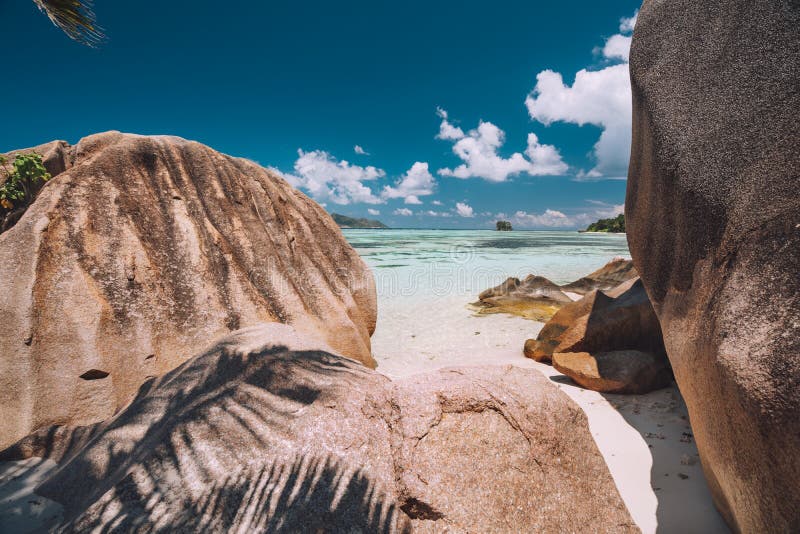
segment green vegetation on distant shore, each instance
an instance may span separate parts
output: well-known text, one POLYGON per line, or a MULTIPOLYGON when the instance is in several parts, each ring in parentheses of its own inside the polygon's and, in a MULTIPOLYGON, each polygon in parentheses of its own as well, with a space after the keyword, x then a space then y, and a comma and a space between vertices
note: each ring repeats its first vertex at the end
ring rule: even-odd
POLYGON ((331 215, 335 222, 342 228, 357 228, 380 229, 390 228, 380 221, 363 218, 352 218, 336 213, 332 213, 331 215))
POLYGON ((624 233, 625 233, 625 222, 624 215, 621 214, 614 218, 601 219, 596 222, 589 225, 585 231, 588 232, 624 233))
POLYGON ((496 224, 496 230, 499 231, 512 231, 512 226, 510 222, 508 221, 497 221, 496 224))

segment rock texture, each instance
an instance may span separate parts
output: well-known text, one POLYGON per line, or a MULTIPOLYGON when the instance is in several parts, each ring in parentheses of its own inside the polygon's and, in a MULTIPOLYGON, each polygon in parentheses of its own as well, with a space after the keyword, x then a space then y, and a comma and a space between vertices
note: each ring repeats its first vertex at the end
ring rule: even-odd
POLYGON ((527 340, 525 348, 525 356, 541 362, 550 362, 553 354, 559 352, 588 352, 592 353, 622 350, 638 350, 660 354, 664 353, 660 326, 641 281, 637 278, 629 281, 610 291, 593 291, 580 300, 566 305, 544 326, 535 340, 527 340))
POLYGON ((326 351, 285 325, 269 324, 238 331, 167 375, 144 383, 136 399, 113 419, 90 427, 43 429, 0 454, 2 460, 41 454, 62 464, 36 491, 64 505, 63 527, 69 531, 236 531, 481 532, 637 532, 589 431, 584 413, 539 372, 510 367, 452 368, 395 382, 351 361, 326 351))
POLYGON ((479 296, 479 301, 471 305, 479 314, 498 313, 509 313, 537 321, 547 321, 566 304, 574 301, 567 293, 582 295, 596 289, 609 290, 637 276, 632 261, 616 258, 603 267, 579 280, 560 286, 541 276, 530 275, 521 281, 517 277, 512 277, 496 287, 485 290, 479 296))
POLYGON ((13 161, 14 157, 19 154, 28 154, 35 153, 41 155, 43 164, 47 171, 51 176, 55 176, 65 171, 72 166, 72 155, 69 144, 64 141, 52 141, 48 143, 25 149, 14 150, 5 154, 9 161, 9 166, 13 161))
POLYGON ((498 286, 483 291, 479 296, 479 301, 473 305, 479 314, 496 313, 509 313, 538 321, 547 320, 564 304, 573 301, 567 295, 562 292, 560 287, 549 280, 540 276, 530 275, 522 281, 515 277, 509 278, 498 286))
POLYGON ((594 290, 600 290, 604 291, 613 289, 630 280, 638 276, 632 261, 621 258, 615 258, 604 266, 599 269, 580 279, 571 283, 561 286, 561 290, 580 294, 584 295, 594 290))
POLYGON ((172 137, 147 137, 110 132, 87 137, 71 148, 60 142, 51 145, 56 156, 44 158, 55 175, 41 190, 37 199, 14 227, 0 236, 0 446, 7 446, 39 426, 56 423, 83 424, 106 419, 130 400, 147 377, 162 375, 186 360, 192 354, 232 330, 265 321, 287 323, 330 344, 336 351, 374 367, 369 340, 376 321, 376 297, 372 275, 323 209, 275 175, 250 161, 226 156, 200 144, 172 137))
POLYGON ((735 0, 700 2, 689 0, 645 0, 638 17, 630 59, 633 95, 633 140, 626 206, 630 249, 662 325, 666 345, 677 382, 686 401, 705 472, 717 505, 733 529, 743 532, 800 532, 800 279, 800 89, 800 3, 794 0, 735 0))
POLYGON ((552 357, 553 367, 587 389, 607 393, 621 393, 634 394, 645 393, 668 386, 672 381, 672 373, 668 363, 662 354, 657 355, 652 353, 633 350, 624 350, 620 351, 600 352, 593 354, 582 352, 554 353, 552 357))
MULTIPOLYGON (((68 143, 61 141, 52 141, 52 142, 27 149, 17 150, 4 154, 8 161, 3 172, 0 172, 0 184, 4 183, 7 177, 5 173, 12 169, 15 156, 19 154, 26 154, 35 153, 41 155, 43 165, 50 175, 54 176, 63 172, 71 166, 71 157, 68 143)), ((0 234, 14 226, 26 211, 27 206, 19 206, 8 209, 0 205, 0 234)), ((31 188, 34 195, 40 190, 45 182, 36 182, 31 188)))

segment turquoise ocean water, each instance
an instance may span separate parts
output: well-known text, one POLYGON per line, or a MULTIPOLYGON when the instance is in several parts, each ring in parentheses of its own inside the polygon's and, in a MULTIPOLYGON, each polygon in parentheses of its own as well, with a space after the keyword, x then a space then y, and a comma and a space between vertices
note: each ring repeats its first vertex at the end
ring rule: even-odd
POLYGON ((344 229, 343 234, 370 267, 375 275, 379 298, 434 296, 475 296, 483 290, 498 284, 510 276, 524 277, 531 273, 544 276, 559 284, 575 280, 602 266, 616 256, 630 257, 625 235, 589 234, 572 231, 523 231, 501 232, 490 230, 388 230, 344 229))

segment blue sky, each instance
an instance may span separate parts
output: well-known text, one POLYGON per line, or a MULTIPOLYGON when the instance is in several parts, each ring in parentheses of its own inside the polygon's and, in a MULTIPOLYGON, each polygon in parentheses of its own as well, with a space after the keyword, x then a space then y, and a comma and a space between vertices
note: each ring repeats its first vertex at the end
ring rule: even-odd
POLYGON ((58 138, 73 142, 91 133, 113 129, 144 134, 172 134, 196 140, 231 155, 246 157, 277 170, 332 212, 377 218, 394 227, 482 228, 505 216, 519 228, 576 228, 595 218, 618 213, 623 202, 630 133, 630 99, 626 60, 638 0, 552 2, 534 1, 387 2, 203 1, 187 2, 96 0, 95 11, 109 38, 98 50, 68 41, 29 1, 0 0, 0 45, 8 59, 0 94, 4 107, 0 152, 58 138))

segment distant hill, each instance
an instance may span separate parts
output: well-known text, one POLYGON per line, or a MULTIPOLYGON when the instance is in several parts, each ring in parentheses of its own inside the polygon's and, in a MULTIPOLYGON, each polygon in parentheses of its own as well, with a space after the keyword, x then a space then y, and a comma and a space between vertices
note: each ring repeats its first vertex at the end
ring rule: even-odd
POLYGON ((342 228, 359 228, 382 229, 390 228, 380 221, 363 218, 352 218, 336 213, 332 213, 331 215, 335 222, 342 228))
POLYGON ((624 233, 625 233, 625 222, 624 215, 621 214, 614 218, 601 219, 596 222, 589 225, 585 231, 588 232, 624 233))

